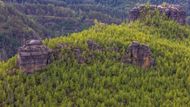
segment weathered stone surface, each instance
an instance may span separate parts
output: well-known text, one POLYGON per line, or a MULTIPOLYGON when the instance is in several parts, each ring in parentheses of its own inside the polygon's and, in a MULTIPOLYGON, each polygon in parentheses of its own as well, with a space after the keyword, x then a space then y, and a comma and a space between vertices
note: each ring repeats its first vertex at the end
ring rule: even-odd
POLYGON ((149 47, 145 45, 142 45, 137 42, 133 42, 128 48, 125 54, 122 59, 124 63, 127 63, 139 66, 146 69, 147 68, 149 68, 154 65, 154 59, 152 57, 152 53, 149 47))
POLYGON ((92 40, 89 40, 87 41, 88 47, 91 51, 92 50, 103 50, 103 49, 99 44, 92 40))
POLYGON ((29 41, 23 46, 19 48, 18 53, 18 65, 23 72, 32 73, 36 71, 40 70, 44 68, 50 63, 51 55, 52 50, 48 48, 44 45, 43 46, 42 41, 38 40, 31 40, 29 41))
POLYGON ((167 17, 171 19, 176 21, 177 22, 181 24, 185 24, 186 22, 186 13, 184 9, 179 5, 167 4, 165 5, 151 5, 147 7, 146 5, 141 5, 137 7, 134 7, 131 11, 130 9, 129 16, 129 21, 133 21, 146 16, 141 16, 145 13, 149 11, 151 13, 157 12, 155 11, 157 10, 161 11, 159 12, 165 14, 167 17))

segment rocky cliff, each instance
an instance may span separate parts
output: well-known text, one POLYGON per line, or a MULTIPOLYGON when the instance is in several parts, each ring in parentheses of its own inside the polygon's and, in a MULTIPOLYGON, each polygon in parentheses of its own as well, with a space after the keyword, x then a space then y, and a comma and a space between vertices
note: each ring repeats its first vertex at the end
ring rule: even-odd
POLYGON ((142 5, 135 7, 131 10, 130 9, 129 16, 129 21, 133 21, 143 17, 146 17, 146 14, 150 14, 154 15, 155 12, 158 11, 162 14, 167 16, 168 18, 176 21, 181 24, 185 24, 186 22, 186 13, 184 9, 179 5, 168 4, 165 4, 161 5, 142 5))

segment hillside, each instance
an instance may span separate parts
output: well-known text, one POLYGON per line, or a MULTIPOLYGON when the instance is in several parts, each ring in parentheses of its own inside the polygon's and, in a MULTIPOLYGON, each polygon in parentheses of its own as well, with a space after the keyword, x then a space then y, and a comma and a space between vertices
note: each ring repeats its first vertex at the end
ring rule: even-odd
POLYGON ((34 1, 32 0, 26 0, 23 4, 22 0, 15 1, 3 0, 5 1, 0 3, 5 7, 1 8, 0 7, 0 11, 3 19, 2 18, 0 25, 1 34, 0 44, 2 44, 0 48, 0 60, 6 60, 16 54, 16 50, 27 40, 33 38, 49 38, 62 35, 67 35, 67 34, 80 31, 90 27, 90 26, 94 25, 94 20, 96 19, 99 21, 106 23, 114 23, 118 24, 125 20, 127 16, 126 17, 127 12, 123 12, 115 10, 114 9, 96 5, 92 4, 77 4, 79 5, 71 4, 67 4, 64 2, 59 1, 43 0, 34 1))
MULTIPOLYGON (((25 41, 31 38, 50 38, 59 36, 64 35, 68 35, 75 32, 79 32, 90 27, 94 25, 94 19, 104 23, 109 24, 120 24, 127 20, 128 15, 128 11, 136 5, 143 3, 147 3, 149 0, 1 0, 1 4, 4 4, 5 8, 9 8, 9 11, 3 8, 0 8, 1 13, 3 17, 9 17, 14 20, 7 21, 0 23, 0 25, 3 29, 0 41, 1 46, 0 49, 0 60, 6 60, 11 57, 15 55, 18 47, 22 45, 24 40, 25 41), (12 13, 14 13, 14 18, 12 14, 12 13), (10 28, 4 26, 6 26, 12 27, 10 28), (14 27, 14 32, 13 30, 14 27)), ((164 2, 179 4, 183 5, 189 15, 189 10, 188 12, 190 6, 188 0, 150 0, 150 3, 156 4, 160 4, 164 2)), ((190 23, 189 17, 187 19, 188 23, 190 23)))
POLYGON ((33 74, 26 74, 20 71, 16 66, 16 57, 11 58, 6 62, 0 62, 0 105, 3 106, 52 106, 108 106, 106 107, 115 106, 127 106, 131 107, 138 106, 146 107, 163 106, 190 106, 190 77, 189 73, 190 53, 190 47, 189 49, 190 39, 189 37, 190 33, 189 26, 180 25, 173 21, 170 21, 161 17, 155 16, 157 17, 149 17, 130 23, 125 23, 118 25, 108 25, 99 23, 87 30, 78 33, 74 33, 67 37, 59 37, 52 39, 45 39, 44 44, 53 49, 61 49, 56 55, 56 60, 45 69, 33 74), (132 41, 137 41, 143 44, 147 44, 151 49, 156 62, 155 66, 148 69, 144 69, 128 64, 122 63, 121 59, 126 49, 132 41), (87 45, 87 40, 93 40, 103 48, 103 50, 90 50, 87 45), (88 62, 83 63, 79 63, 77 55, 79 55, 88 62))
POLYGON ((1 1, 0 10, 0 60, 4 60, 13 56, 17 52, 17 48, 23 44, 26 40, 33 38, 45 38, 45 33, 47 32, 45 28, 36 23, 32 20, 13 8, 12 6, 7 5, 2 2, 1 1))
POLYGON ((188 12, 190 5, 190 1, 188 0, 61 0, 59 1, 63 1, 70 4, 83 4, 87 2, 88 3, 96 4, 101 5, 108 7, 111 7, 116 9, 117 10, 128 11, 136 5, 141 4, 147 3, 154 4, 160 4, 164 3, 177 4, 183 5, 189 15, 189 10, 188 12))
POLYGON ((118 24, 127 19, 127 11, 122 11, 111 8, 111 7, 99 5, 85 1, 81 3, 77 3, 73 2, 57 0, 41 0, 35 1, 31 0, 11 1, 7 1, 5 0, 5 3, 12 6, 19 11, 33 19, 34 21, 40 24, 50 31, 49 33, 50 37, 57 36, 68 34, 74 32, 78 32, 93 25, 94 25, 94 21, 95 19, 104 23, 114 23, 118 24))

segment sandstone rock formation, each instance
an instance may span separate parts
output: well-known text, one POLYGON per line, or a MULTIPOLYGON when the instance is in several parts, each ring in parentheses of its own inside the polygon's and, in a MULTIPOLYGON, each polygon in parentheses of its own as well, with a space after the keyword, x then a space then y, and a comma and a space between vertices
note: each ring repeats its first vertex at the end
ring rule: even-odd
POLYGON ((124 63, 127 63, 139 66, 146 69, 147 68, 149 68, 154 65, 154 59, 152 57, 152 53, 149 47, 145 45, 142 45, 137 42, 133 42, 128 48, 125 54, 122 59, 124 63))
POLYGON ((141 15, 149 11, 151 13, 157 12, 155 11, 157 10, 161 13, 166 15, 169 18, 176 21, 181 24, 185 24, 186 22, 186 13, 184 9, 179 5, 167 4, 163 5, 152 5, 148 6, 144 5, 141 5, 137 7, 134 7, 129 13, 129 21, 133 21, 138 19, 142 17, 145 17, 141 15))
POLYGON ((87 43, 89 49, 92 50, 103 50, 103 49, 99 44, 92 40, 88 40, 87 43))
POLYGON ((40 70, 44 68, 50 63, 51 55, 52 50, 48 48, 42 44, 42 41, 38 40, 32 40, 28 41, 25 45, 20 48, 19 47, 18 54, 18 60, 17 58, 19 68, 24 72, 28 73, 32 73, 36 71, 40 70))

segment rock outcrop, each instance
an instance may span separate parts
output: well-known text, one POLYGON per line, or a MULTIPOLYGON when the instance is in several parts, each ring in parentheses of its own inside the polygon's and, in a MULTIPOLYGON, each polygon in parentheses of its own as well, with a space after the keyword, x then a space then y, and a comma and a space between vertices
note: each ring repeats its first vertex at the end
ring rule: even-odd
POLYGON ((99 44, 92 40, 89 40, 87 41, 88 47, 90 50, 103 50, 103 46, 102 48, 99 44))
POLYGON ((142 45, 137 42, 133 42, 128 48, 126 51, 126 52, 122 59, 124 63, 127 63, 139 66, 146 69, 149 68, 154 65, 154 59, 152 57, 152 53, 149 47, 145 45, 142 45))
POLYGON ((25 44, 25 45, 20 48, 19 47, 18 54, 18 60, 17 58, 19 68, 24 72, 28 73, 32 73, 39 70, 44 69, 50 62, 51 58, 51 54, 52 50, 42 44, 42 41, 38 40, 31 40, 29 41, 25 44))
POLYGON ((184 9, 179 5, 170 4, 167 4, 163 5, 152 5, 148 6, 144 5, 141 5, 137 7, 134 7, 131 11, 130 9, 129 16, 129 21, 133 21, 145 16, 142 15, 149 11, 151 13, 157 12, 155 11, 157 10, 162 14, 164 14, 169 18, 176 21, 181 24, 185 24, 186 22, 186 13, 184 9))

